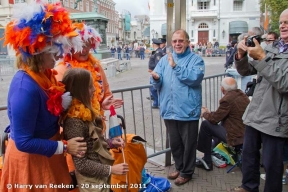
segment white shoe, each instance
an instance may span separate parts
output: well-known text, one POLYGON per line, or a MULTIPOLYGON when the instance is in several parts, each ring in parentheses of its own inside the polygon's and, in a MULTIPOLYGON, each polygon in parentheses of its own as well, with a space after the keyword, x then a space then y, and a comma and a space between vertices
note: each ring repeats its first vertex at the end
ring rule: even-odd
POLYGON ((266 174, 261 174, 260 177, 261 179, 265 180, 266 178, 266 174))

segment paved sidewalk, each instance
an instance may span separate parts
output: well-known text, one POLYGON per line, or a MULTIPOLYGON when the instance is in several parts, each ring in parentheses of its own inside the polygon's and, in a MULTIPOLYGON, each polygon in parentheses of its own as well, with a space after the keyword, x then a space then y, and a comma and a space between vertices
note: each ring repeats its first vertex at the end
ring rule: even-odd
MULTIPOLYGON (((225 172, 232 166, 228 166, 225 168, 218 168, 214 166, 213 171, 207 171, 200 169, 196 167, 195 172, 192 179, 187 183, 181 186, 176 186, 172 180, 170 180, 172 188, 169 192, 225 192, 230 189, 237 186, 241 185, 242 175, 241 170, 237 167, 233 169, 229 174, 225 172)), ((167 177, 168 173, 175 171, 174 165, 168 167, 164 167, 156 164, 148 160, 145 166, 147 172, 154 176, 159 177, 167 177)), ((260 179, 260 191, 264 191, 264 180, 260 179)), ((288 192, 288 185, 283 185, 283 192, 288 192)), ((260 173, 265 173, 262 167, 260 173)))

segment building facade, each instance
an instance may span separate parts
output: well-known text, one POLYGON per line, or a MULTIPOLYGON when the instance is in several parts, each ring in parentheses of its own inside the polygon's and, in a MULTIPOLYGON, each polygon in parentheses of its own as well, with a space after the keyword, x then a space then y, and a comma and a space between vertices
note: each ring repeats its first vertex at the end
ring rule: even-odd
MULTIPOLYGON (((115 45, 116 43, 116 34, 118 34, 118 20, 119 16, 117 12, 116 10, 115 12, 115 2, 112 0, 60 0, 62 4, 68 11, 72 13, 83 12, 96 12, 103 15, 108 18, 108 22, 106 30, 106 41, 108 46, 115 45)), ((0 26, 4 27, 10 20, 12 5, 16 3, 18 3, 29 2, 33 0, 1 0, 0 9, 0 26)), ((51 3, 59 2, 59 0, 49 0, 47 1, 51 3)))
POLYGON ((118 29, 119 31, 118 24, 119 16, 117 10, 116 12, 115 7, 116 3, 112 0, 97 0, 98 13, 103 15, 108 18, 108 21, 106 31, 106 36, 107 40, 106 41, 108 46, 116 45, 116 34, 118 34, 118 29))
MULTIPOLYGON (((237 39, 238 35, 244 32, 248 32, 248 29, 255 27, 260 27, 260 15, 261 17, 259 0, 236 0, 186 0, 186 29, 190 37, 190 41, 195 44, 200 42, 203 43, 218 41, 222 45, 227 45, 232 39, 237 39)), ((165 37, 166 33, 166 0, 150 0, 150 15, 151 23, 150 21, 151 30, 157 31, 161 36, 165 37)), ((174 15, 177 14, 174 10, 174 15)))

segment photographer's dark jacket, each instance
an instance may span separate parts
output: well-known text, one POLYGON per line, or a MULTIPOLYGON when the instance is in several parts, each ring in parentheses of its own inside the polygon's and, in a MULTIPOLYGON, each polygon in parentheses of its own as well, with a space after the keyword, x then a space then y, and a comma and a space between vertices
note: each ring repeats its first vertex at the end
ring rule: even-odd
POLYGON ((244 124, 248 125, 262 132, 272 136, 288 138, 288 65, 288 52, 280 53, 279 55, 278 42, 269 45, 265 48, 266 56, 262 61, 248 61, 248 57, 246 56, 240 60, 235 60, 235 65, 239 74, 245 76, 256 74, 263 77, 260 83, 257 83, 255 89, 251 103, 248 106, 243 116, 244 124))
POLYGON ((221 121, 222 125, 226 130, 227 136, 226 134, 226 138, 228 145, 233 146, 243 144, 244 137, 245 127, 242 120, 242 116, 245 111, 246 108, 250 101, 249 99, 241 90, 237 89, 237 90, 230 91, 225 94, 220 100, 219 102, 220 104, 218 108, 215 112, 205 113, 204 112, 203 117, 211 123, 213 124, 217 124, 221 121))

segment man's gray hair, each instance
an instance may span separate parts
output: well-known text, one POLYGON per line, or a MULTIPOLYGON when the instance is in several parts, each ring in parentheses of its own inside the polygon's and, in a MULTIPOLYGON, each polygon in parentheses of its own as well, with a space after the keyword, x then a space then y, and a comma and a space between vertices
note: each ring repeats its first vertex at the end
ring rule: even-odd
POLYGON ((252 31, 254 35, 258 35, 262 36, 263 34, 262 30, 258 27, 254 27, 251 29, 251 33, 252 31))
POLYGON ((221 85, 224 89, 226 91, 231 91, 239 89, 238 88, 237 81, 236 80, 233 82, 236 82, 232 84, 228 84, 226 81, 228 80, 225 78, 223 79, 222 80, 221 85))
POLYGON ((184 33, 186 39, 189 40, 189 35, 186 30, 182 29, 177 29, 179 30, 175 30, 172 34, 173 36, 176 32, 177 33, 181 32, 184 33))
POLYGON ((238 41, 239 42, 243 40, 245 36, 248 36, 248 33, 243 33, 239 35, 237 39, 238 41))

